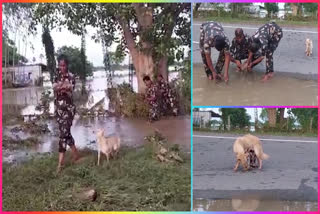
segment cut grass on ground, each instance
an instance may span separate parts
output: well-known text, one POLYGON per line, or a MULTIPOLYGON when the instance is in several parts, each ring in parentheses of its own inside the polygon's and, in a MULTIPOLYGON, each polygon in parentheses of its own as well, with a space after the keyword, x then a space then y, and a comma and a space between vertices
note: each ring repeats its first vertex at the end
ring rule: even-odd
POLYGON ((96 160, 97 156, 96 152, 85 150, 81 152, 83 158, 79 163, 74 165, 69 163, 70 158, 67 152, 66 165, 61 174, 56 175, 57 158, 58 154, 51 154, 35 158, 23 164, 15 166, 4 164, 3 169, 3 211, 82 211, 86 210, 95 211, 124 211, 146 210, 151 211, 155 210, 168 211, 190 211, 190 159, 189 155, 181 155, 185 161, 181 164, 175 163, 161 163, 156 160, 151 144, 150 143, 141 148, 123 148, 120 153, 119 158, 110 161, 109 166, 104 158, 101 166, 96 166, 96 160), (87 187, 95 189, 98 193, 97 201, 80 201, 71 196, 78 189, 87 187))

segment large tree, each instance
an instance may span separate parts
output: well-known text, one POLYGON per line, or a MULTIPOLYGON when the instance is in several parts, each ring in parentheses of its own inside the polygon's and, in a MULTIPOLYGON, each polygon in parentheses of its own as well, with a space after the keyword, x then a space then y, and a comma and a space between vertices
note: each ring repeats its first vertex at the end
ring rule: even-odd
POLYGON ((307 131, 308 130, 318 130, 318 109, 316 108, 293 108, 288 111, 289 114, 293 114, 294 115, 301 126, 303 130, 307 131))
POLYGON ((88 62, 86 58, 83 54, 80 49, 75 47, 64 46, 60 48, 57 51, 56 55, 58 55, 63 54, 67 56, 69 61, 69 68, 70 72, 74 74, 79 77, 83 84, 84 85, 85 84, 85 80, 87 76, 92 75, 93 66, 92 63, 88 62), (82 61, 85 60, 85 63, 82 61))
POLYGON ((264 3, 264 5, 268 13, 267 15, 269 18, 273 16, 271 15, 273 15, 279 11, 278 3, 264 3))
POLYGON ((228 123, 228 117, 230 117, 231 128, 239 128, 241 129, 245 127, 250 125, 250 117, 247 113, 245 108, 221 108, 220 110, 222 114, 222 119, 224 127, 225 130, 228 123))
POLYGON ((168 77, 168 61, 170 56, 174 56, 178 60, 183 58, 184 46, 190 46, 190 15, 191 5, 188 3, 160 3, 156 4, 138 3, 127 4, 121 3, 101 3, 97 4, 87 3, 76 4, 66 3, 51 4, 45 3, 39 3, 33 5, 33 22, 30 29, 34 29, 37 24, 42 24, 49 23, 48 26, 52 29, 58 27, 66 26, 74 34, 81 35, 84 29, 83 26, 92 26, 97 29, 97 33, 95 37, 96 41, 104 41, 105 46, 109 46, 114 42, 118 43, 122 52, 128 50, 132 58, 138 79, 138 91, 143 93, 145 88, 142 79, 144 75, 149 75, 152 77, 156 72, 161 73, 164 77, 168 77))

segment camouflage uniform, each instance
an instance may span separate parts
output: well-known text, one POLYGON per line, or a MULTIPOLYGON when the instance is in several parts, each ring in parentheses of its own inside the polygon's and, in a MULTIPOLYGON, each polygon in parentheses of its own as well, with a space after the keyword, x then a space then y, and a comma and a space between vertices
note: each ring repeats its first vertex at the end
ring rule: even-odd
MULTIPOLYGON (((54 99, 55 107, 55 116, 57 120, 59 127, 60 134, 59 139, 59 152, 65 152, 66 150, 67 145, 71 146, 74 145, 74 140, 71 134, 71 128, 75 113, 75 106, 73 103, 72 95, 72 91, 65 92, 60 90, 55 92, 55 101, 54 99)), ((59 74, 55 79, 54 83, 59 83, 65 81, 69 81, 73 86, 73 90, 75 85, 75 80, 72 74, 70 73, 66 73, 68 74, 59 74)))
MULTIPOLYGON (((232 58, 236 60, 239 60, 241 64, 241 60, 247 59, 249 55, 249 47, 252 41, 252 37, 251 39, 247 34, 244 34, 244 38, 240 43, 238 42, 237 41, 235 37, 232 41, 232 44, 230 48, 230 53, 232 58)), ((253 53, 253 57, 252 62, 260 57, 261 57, 261 53, 262 52, 258 51, 254 54, 253 53)))
POLYGON ((156 99, 151 101, 149 100, 146 101, 149 103, 149 121, 154 121, 158 120, 160 116, 159 107, 159 102, 157 98, 158 93, 158 89, 156 85, 152 83, 151 86, 146 88, 146 92, 145 94, 146 98, 150 99, 151 98, 156 98, 156 99))
POLYGON ((172 90, 167 82, 163 79, 159 81, 158 82, 158 88, 160 92, 161 98, 161 102, 162 100, 161 106, 163 110, 165 113, 170 109, 174 115, 177 115, 178 111, 177 104, 176 95, 175 95, 173 90, 172 90))
POLYGON ((215 47, 215 37, 219 35, 225 38, 226 46, 220 52, 217 63, 215 67, 216 73, 220 74, 224 65, 225 59, 225 53, 230 51, 229 50, 229 45, 230 47, 229 41, 225 34, 224 35, 224 30, 220 23, 214 22, 206 22, 201 25, 200 30, 200 44, 201 54, 204 65, 205 71, 207 75, 208 76, 212 74, 212 73, 208 66, 205 54, 211 54, 211 48, 215 47))
POLYGON ((257 157, 254 151, 253 150, 249 150, 248 152, 249 154, 248 158, 249 164, 251 168, 255 168, 258 167, 257 162, 257 157))
POLYGON ((282 29, 276 23, 272 22, 266 24, 259 28, 253 36, 253 38, 257 38, 260 40, 261 46, 261 51, 263 56, 266 56, 266 72, 267 74, 274 71, 273 68, 273 53, 276 49, 283 35, 282 29))

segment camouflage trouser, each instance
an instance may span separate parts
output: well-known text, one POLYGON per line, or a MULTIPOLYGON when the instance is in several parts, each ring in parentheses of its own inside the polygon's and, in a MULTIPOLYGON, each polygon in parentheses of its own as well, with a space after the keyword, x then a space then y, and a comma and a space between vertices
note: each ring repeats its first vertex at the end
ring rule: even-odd
POLYGON ((166 94, 164 95, 165 99, 166 106, 168 106, 170 110, 171 110, 174 115, 177 115, 178 114, 177 101, 175 94, 171 91, 173 90, 169 90, 168 94, 166 94))
MULTIPOLYGON (((217 63, 216 62, 215 70, 217 74, 221 74, 221 72, 225 62, 225 53, 223 49, 222 51, 220 51, 217 63)), ((204 50, 201 50, 201 54, 203 63, 204 65, 205 71, 207 75, 208 76, 212 75, 212 73, 210 69, 209 68, 206 57, 204 50)))
POLYGON ((150 101, 149 104, 149 121, 155 121, 159 119, 160 118, 159 105, 157 101, 150 101))
POLYGON ((252 150, 249 151, 249 157, 248 155, 249 160, 249 164, 251 168, 256 168, 257 166, 257 162, 256 164, 257 160, 257 157, 254 151, 252 150))
POLYGON ((274 72, 273 67, 273 54, 277 47, 282 37, 282 34, 280 34, 280 36, 275 39, 270 41, 268 45, 268 47, 266 51, 266 74, 273 72, 274 72))
POLYGON ((59 151, 60 153, 64 153, 66 151, 67 145, 71 146, 75 145, 74 140, 71 134, 71 128, 75 112, 75 106, 73 105, 68 105, 61 108, 62 107, 57 107, 56 112, 56 116, 59 127, 60 134, 59 137, 59 151))

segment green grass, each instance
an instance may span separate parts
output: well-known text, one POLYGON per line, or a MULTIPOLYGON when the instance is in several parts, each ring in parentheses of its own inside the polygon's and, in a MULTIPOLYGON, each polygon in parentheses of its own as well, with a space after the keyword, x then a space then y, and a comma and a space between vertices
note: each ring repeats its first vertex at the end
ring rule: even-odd
MULTIPOLYGON (((237 18, 233 18, 229 16, 225 17, 219 17, 216 16, 212 17, 207 17, 195 18, 194 21, 215 21, 219 22, 235 24, 235 23, 248 24, 264 24, 271 20, 264 19, 260 19, 249 17, 251 18, 243 17, 237 18)), ((318 22, 316 20, 312 21, 300 21, 280 20, 276 20, 276 24, 277 23, 283 27, 283 26, 287 26, 287 27, 291 26, 304 27, 316 27, 318 26, 318 22)))
POLYGON ((256 135, 263 135, 280 136, 305 137, 316 137, 318 136, 317 133, 299 132, 293 132, 275 131, 264 131, 260 130, 255 132, 251 132, 244 130, 234 130, 228 131, 216 130, 214 131, 208 128, 195 128, 194 126, 193 131, 204 132, 208 132, 222 134, 246 134, 250 133, 256 135))
POLYGON ((3 164, 3 211, 82 211, 86 210, 95 211, 108 211, 113 210, 118 211, 127 210, 125 211, 146 210, 151 211, 155 210, 168 211, 185 211, 190 210, 190 157, 182 154, 185 162, 181 164, 175 163, 160 163, 155 159, 152 144, 150 143, 140 148, 123 148, 118 159, 112 160, 107 164, 105 158, 100 166, 96 165, 97 153, 90 150, 81 151, 83 158, 78 164, 68 164, 69 157, 67 152, 66 165, 61 174, 56 175, 57 158, 57 154, 50 154, 35 158, 17 166, 7 164, 3 164), (72 197, 72 193, 77 190, 86 187, 97 189, 98 196, 95 202, 86 202, 78 200, 72 197))

